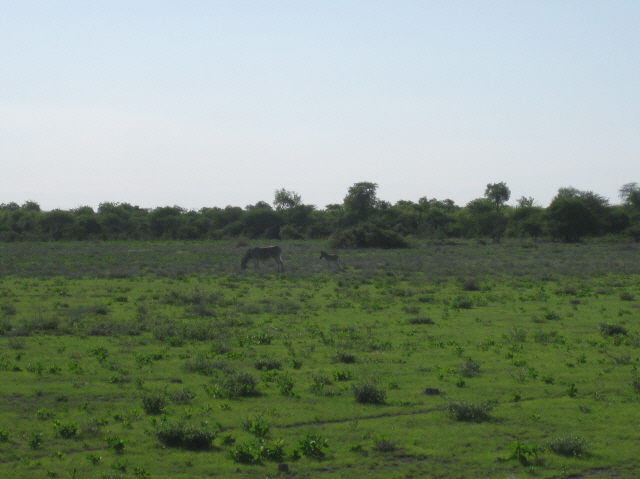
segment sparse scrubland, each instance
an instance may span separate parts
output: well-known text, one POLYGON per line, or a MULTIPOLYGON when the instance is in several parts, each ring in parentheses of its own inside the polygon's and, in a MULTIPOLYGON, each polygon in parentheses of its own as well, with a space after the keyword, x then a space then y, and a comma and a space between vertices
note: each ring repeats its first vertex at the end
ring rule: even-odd
POLYGON ((326 242, 278 241, 284 253, 285 273, 276 274, 274 261, 241 272, 239 262, 248 245, 231 242, 155 242, 7 243, 0 245, 0 477, 120 478, 263 477, 331 478, 513 477, 637 477, 640 397, 640 245, 631 242, 537 243, 530 240, 504 240, 500 243, 416 241, 407 249, 341 249, 342 269, 332 268, 318 257, 326 242))

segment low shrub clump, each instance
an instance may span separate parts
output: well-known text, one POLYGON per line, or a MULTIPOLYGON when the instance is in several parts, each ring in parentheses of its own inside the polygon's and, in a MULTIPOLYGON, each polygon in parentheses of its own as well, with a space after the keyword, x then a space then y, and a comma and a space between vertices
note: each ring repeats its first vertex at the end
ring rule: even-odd
POLYGON ((216 435, 213 431, 209 431, 202 425, 197 426, 183 423, 173 424, 166 422, 161 422, 156 429, 156 436, 160 442, 169 447, 179 447, 191 450, 200 450, 209 448, 216 435))
POLYGON ((545 443, 545 447, 554 453, 568 457, 578 457, 588 453, 588 442, 582 437, 574 435, 566 435, 564 436, 559 436, 549 440, 545 443))
POLYGON ((358 403, 367 404, 383 404, 386 399, 386 391, 377 387, 373 382, 366 381, 361 383, 353 384, 351 387, 354 398, 358 403))
POLYGON ((168 405, 168 401, 166 391, 160 392, 152 392, 145 394, 142 398, 142 407, 144 411, 148 414, 158 414, 162 413, 164 408, 168 405))
POLYGON ((417 324, 434 324, 434 321, 429 317, 417 317, 415 318, 411 318, 406 321, 409 322, 407 323, 416 325, 417 324))
POLYGON ((493 405, 489 403, 472 403, 463 400, 459 401, 453 401, 448 404, 446 410, 449 417, 457 421, 471 421, 480 422, 490 419, 489 415, 493 408, 493 405))
POLYGON ((263 356, 254 362, 254 367, 259 370, 272 370, 281 368, 281 361, 265 356, 263 356))
POLYGON ((601 334, 606 337, 606 336, 627 335, 628 332, 626 328, 619 324, 615 324, 603 322, 599 326, 601 334))
POLYGON ((55 436, 59 436, 65 438, 70 438, 76 436, 79 427, 77 423, 72 422, 60 423, 57 419, 53 424, 55 436))
POLYGON ((180 404, 188 402, 196 397, 196 393, 188 388, 183 388, 173 392, 169 394, 169 398, 175 403, 180 404))
POLYGON ((299 440, 299 446, 301 451, 304 456, 317 459, 322 459, 325 455, 323 449, 329 447, 326 439, 316 434, 306 434, 303 439, 299 440))
POLYGON ((327 243, 328 247, 337 249, 346 248, 380 248, 384 249, 407 248, 410 246, 407 240, 396 232, 370 223, 366 223, 334 233, 329 239, 327 243))
POLYGON ((349 352, 344 351, 340 350, 337 350, 335 354, 335 360, 342 363, 348 364, 355 363, 356 359, 355 355, 349 352))
POLYGON ((480 363, 476 361, 470 360, 466 360, 463 364, 459 366, 459 371, 461 376, 468 377, 474 377, 480 373, 480 363))
POLYGON ((205 391, 211 396, 216 398, 235 399, 241 397, 248 397, 258 395, 257 387, 258 381, 253 375, 244 371, 241 371, 228 374, 209 385, 205 385, 205 391))

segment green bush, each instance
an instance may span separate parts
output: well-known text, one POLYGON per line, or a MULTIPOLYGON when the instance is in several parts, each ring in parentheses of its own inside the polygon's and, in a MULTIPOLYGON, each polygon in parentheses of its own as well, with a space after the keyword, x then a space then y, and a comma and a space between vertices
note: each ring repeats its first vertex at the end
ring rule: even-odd
POLYGON ((259 438, 267 436, 269 432, 270 426, 268 422, 264 420, 262 415, 256 415, 253 419, 247 418, 242 420, 242 426, 243 430, 248 432, 259 438))
POLYGON ((459 371, 462 376, 467 377, 472 377, 477 376, 480 372, 480 363, 476 361, 469 359, 459 366, 459 371))
POLYGON ((337 249, 350 248, 377 248, 388 249, 407 248, 410 246, 407 240, 397 233, 391 230, 369 223, 365 223, 343 230, 339 231, 330 236, 327 242, 328 247, 337 249))
POLYGON ((351 387, 352 393, 356 401, 363 404, 383 404, 386 399, 386 391, 377 387, 373 382, 366 381, 361 383, 353 384, 351 387))
POLYGON ((356 356, 352 353, 340 350, 336 350, 335 355, 335 357, 334 355, 336 361, 341 362, 347 364, 355 363, 356 361, 356 356))
POLYGON ((148 414, 158 414, 162 413, 164 408, 168 405, 167 393, 164 391, 160 392, 159 391, 155 392, 151 392, 146 394, 142 397, 142 407, 144 411, 148 414))
POLYGON ((317 459, 322 459, 325 455, 323 449, 329 447, 325 438, 316 434, 306 434, 299 442, 299 447, 301 451, 304 456, 317 459))
POLYGON ((352 372, 347 370, 343 370, 345 371, 337 371, 333 372, 333 380, 336 381, 347 381, 353 379, 354 376, 352 372))
POLYGON ((119 436, 109 436, 104 439, 108 446, 109 450, 118 454, 123 454, 125 446, 127 442, 123 441, 119 436))
POLYGON ((406 321, 410 324, 418 325, 425 324, 434 324, 434 321, 429 317, 417 317, 415 318, 411 318, 406 321))
POLYGON ((600 331, 603 336, 627 335, 628 332, 626 328, 619 324, 615 324, 603 322, 599 324, 600 331))
POLYGON ((259 359, 254 362, 254 367, 259 370, 268 370, 281 369, 281 361, 276 359, 265 356, 261 356, 259 359))
POLYGON ((79 428, 78 424, 73 422, 60 423, 57 419, 53 424, 55 436, 59 436, 65 438, 70 438, 76 436, 79 428))
POLYGON ((229 450, 227 455, 230 460, 236 463, 251 464, 259 461, 259 458, 253 448, 253 443, 242 443, 229 450))
POLYGON ((575 435, 566 435, 564 436, 559 436, 551 439, 545 443, 545 447, 556 454, 568 457, 578 457, 588 453, 588 442, 579 436, 575 435))
POLYGON ((204 425, 191 425, 181 422, 176 424, 172 424, 167 422, 161 422, 156 429, 156 436, 161 443, 169 447, 178 447, 190 450, 201 450, 209 448, 212 442, 216 437, 216 433, 208 430, 204 425))
POLYGON ((480 291, 481 288, 479 283, 476 279, 472 278, 469 278, 464 281, 461 286, 462 290, 467 291, 480 291))
POLYGON ((383 434, 378 434, 373 437, 373 445, 374 449, 380 452, 393 452, 396 448, 396 444, 391 441, 389 437, 383 434))
POLYGON ((281 439, 277 439, 267 443, 262 443, 257 446, 257 457, 261 460, 266 460, 279 462, 283 459, 285 455, 284 446, 284 441, 281 439))
POLYGON ((490 419, 489 415, 493 408, 493 405, 488 403, 470 403, 464 400, 459 401, 451 401, 447 406, 446 410, 449 417, 457 421, 471 421, 480 422, 490 419))
POLYGON ((230 373, 219 379, 210 386, 205 385, 205 391, 211 396, 216 398, 231 399, 236 399, 240 397, 247 397, 254 396, 258 394, 256 387, 258 383, 257 379, 249 373, 240 370, 240 372, 230 373))
POLYGON ((188 388, 183 388, 173 392, 169 394, 169 397, 172 402, 180 404, 188 402, 196 397, 196 393, 188 388))
POLYGON ((510 458, 516 459, 523 465, 528 465, 532 459, 536 459, 540 455, 541 449, 537 446, 529 446, 517 440, 512 443, 510 447, 511 453, 510 458))

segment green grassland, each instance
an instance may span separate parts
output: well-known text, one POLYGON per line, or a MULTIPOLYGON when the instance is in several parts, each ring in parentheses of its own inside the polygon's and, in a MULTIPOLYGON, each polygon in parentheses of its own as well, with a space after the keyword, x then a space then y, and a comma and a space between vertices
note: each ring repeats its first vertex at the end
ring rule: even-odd
POLYGON ((638 477, 640 439, 640 332, 640 250, 637 245, 614 243, 565 244, 518 242, 497 245, 418 243, 408 251, 350 250, 340 252, 344 267, 340 270, 319 260, 320 242, 281 242, 287 271, 276 275, 274 262, 241 271, 238 263, 247 246, 218 242, 157 242, 4 244, 0 250, 0 477, 150 478, 233 477, 417 478, 426 477, 638 477))

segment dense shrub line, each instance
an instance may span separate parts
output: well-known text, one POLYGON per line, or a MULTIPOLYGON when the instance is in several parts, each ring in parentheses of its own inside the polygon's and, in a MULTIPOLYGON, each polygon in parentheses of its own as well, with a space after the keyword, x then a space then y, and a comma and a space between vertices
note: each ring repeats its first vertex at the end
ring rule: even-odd
MULTIPOLYGON (((548 208, 539 207, 532 198, 521 197, 514 206, 506 205, 512 193, 504 183, 488 184, 484 197, 473 200, 464 206, 459 206, 449 199, 443 200, 420 198, 417 202, 402 200, 392 204, 377 198, 377 183, 360 182, 351 186, 342 204, 327 205, 324 210, 302 203, 298 194, 284 190, 277 191, 272 206, 264 201, 244 207, 205 207, 195 211, 173 206, 146 209, 126 203, 101 203, 96 211, 88 205, 69 210, 42 211, 36 202, 0 204, 0 242, 30 241, 155 239, 178 240, 217 239, 244 237, 254 239, 327 239, 331 248, 404 248, 410 245, 409 237, 432 238, 488 238, 495 242, 506 236, 533 238, 545 236, 568 242, 576 242, 587 236, 624 235, 640 243, 640 187, 634 183, 621 188, 623 204, 611 205, 608 199, 590 191, 582 191, 572 187, 560 188, 548 208)), ((195 303, 195 314, 213 315, 204 303, 195 303)))

